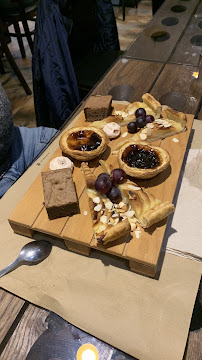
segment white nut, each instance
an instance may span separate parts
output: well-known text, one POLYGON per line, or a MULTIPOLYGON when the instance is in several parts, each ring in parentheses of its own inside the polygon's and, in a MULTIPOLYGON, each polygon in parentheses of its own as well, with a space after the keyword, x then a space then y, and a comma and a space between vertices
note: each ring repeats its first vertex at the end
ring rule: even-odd
POLYGON ((128 134, 128 132, 124 132, 122 135, 122 137, 126 137, 128 134))
POLYGON ((123 118, 127 116, 127 113, 123 111, 119 110, 121 111, 118 110, 115 110, 114 113, 116 115, 121 115, 123 118))
POLYGON ((102 205, 100 204, 98 204, 98 205, 94 207, 94 209, 97 213, 98 212, 102 209, 102 205))
POLYGON ((106 209, 111 210, 113 206, 113 203, 109 201, 108 200, 105 204, 106 209))
POLYGON ((148 123, 146 124, 147 128, 151 128, 150 129, 154 128, 154 124, 152 123, 148 123))
POLYGON ((136 228, 136 224, 134 223, 129 224, 131 225, 131 231, 134 231, 136 228))
POLYGON ((147 134, 148 128, 146 126, 141 132, 141 134, 147 134))
POLYGON ((119 216, 117 213, 113 213, 115 214, 111 215, 112 218, 115 218, 119 216))
POLYGON ((99 197, 95 197, 94 199, 93 197, 93 202, 97 204, 101 203, 100 202, 100 198, 99 197))
POLYGON ((151 136, 152 132, 152 128, 148 128, 147 131, 147 136, 151 136))
POLYGON ((135 235, 138 240, 140 237, 141 231, 137 230, 135 230, 135 235))
POLYGON ((100 222, 104 224, 108 224, 107 223, 108 220, 106 215, 102 215, 100 218, 100 222))
POLYGON ((134 210, 131 210, 124 213, 125 216, 130 218, 134 216, 135 213, 134 210))
POLYGON ((136 191, 137 190, 141 190, 141 187, 130 185, 128 185, 128 189, 136 191))
POLYGON ((120 202, 118 205, 119 208, 121 208, 125 206, 125 203, 124 202, 120 202))
POLYGON ((104 225, 100 225, 99 228, 99 232, 101 232, 105 230, 106 228, 106 226, 104 225))
POLYGON ((144 134, 140 133, 140 137, 142 140, 146 140, 147 136, 147 135, 143 133, 144 134))

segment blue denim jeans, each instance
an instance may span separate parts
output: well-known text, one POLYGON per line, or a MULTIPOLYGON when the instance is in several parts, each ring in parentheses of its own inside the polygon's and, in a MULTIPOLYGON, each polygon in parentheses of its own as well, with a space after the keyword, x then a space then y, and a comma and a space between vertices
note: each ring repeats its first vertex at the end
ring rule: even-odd
POLYGON ((42 127, 33 128, 19 127, 14 127, 13 132, 12 143, 10 151, 10 165, 9 170, 5 173, 0 181, 0 199, 6 192, 21 175, 27 169, 34 159, 36 159, 41 150, 46 148, 46 146, 50 139, 56 134, 57 130, 52 128, 42 127))

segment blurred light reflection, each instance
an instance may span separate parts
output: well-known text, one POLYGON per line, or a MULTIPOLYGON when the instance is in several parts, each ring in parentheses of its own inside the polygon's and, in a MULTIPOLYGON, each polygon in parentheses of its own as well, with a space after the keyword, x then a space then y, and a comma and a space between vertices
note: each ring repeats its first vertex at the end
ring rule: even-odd
POLYGON ((90 344, 83 344, 78 350, 76 359, 79 360, 98 360, 99 358, 98 351, 96 347, 94 345, 90 344))
POLYGON ((192 76, 197 79, 199 74, 199 72, 193 72, 192 76))

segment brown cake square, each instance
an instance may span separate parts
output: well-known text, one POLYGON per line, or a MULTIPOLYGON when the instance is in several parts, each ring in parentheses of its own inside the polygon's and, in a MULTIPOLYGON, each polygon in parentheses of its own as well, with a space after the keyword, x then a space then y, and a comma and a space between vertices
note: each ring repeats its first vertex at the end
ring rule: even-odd
POLYGON ((64 168, 66 169, 54 170, 50 171, 41 173, 44 193, 45 206, 48 214, 49 219, 54 219, 69 216, 79 212, 79 206, 74 181, 73 183, 72 173, 71 169, 64 168))
POLYGON ((87 101, 84 110, 86 121, 92 122, 97 120, 101 120, 107 117, 111 114, 112 110, 112 105, 111 107, 112 101, 112 97, 111 95, 107 95, 105 96, 90 96, 90 97, 87 101))

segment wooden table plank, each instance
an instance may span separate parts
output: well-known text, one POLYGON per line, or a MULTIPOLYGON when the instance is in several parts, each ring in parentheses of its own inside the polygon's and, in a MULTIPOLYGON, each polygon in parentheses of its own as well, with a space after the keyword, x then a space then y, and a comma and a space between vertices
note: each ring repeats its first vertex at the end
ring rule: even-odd
MULTIPOLYGON (((47 310, 41 309, 33 305, 29 305, 22 318, 12 335, 6 346, 1 354, 1 359, 8 360, 25 360, 28 353, 35 342, 46 329, 47 325, 45 321, 49 313, 47 310)), ((14 300, 18 299, 17 297, 13 297, 14 300)), ((9 314, 9 310, 7 313, 9 314)))
POLYGON ((124 55, 127 57, 132 57, 138 59, 143 59, 166 62, 174 49, 176 44, 180 37, 195 9, 199 0, 193 0, 192 1, 188 1, 182 3, 182 1, 170 2, 165 1, 163 5, 154 16, 143 31, 140 34, 137 39, 133 42, 124 55), (165 19, 172 17, 177 18, 178 24, 171 26, 167 26, 162 23, 165 19), (155 40, 150 36, 159 31, 163 31, 169 34, 167 39, 167 36, 159 38, 155 40), (186 6, 186 10, 183 12, 173 12, 170 8, 174 5, 186 6), (166 39, 163 41, 161 40, 166 39))
POLYGON ((202 56, 200 56, 200 54, 202 47, 202 3, 199 3, 199 5, 197 9, 195 14, 192 17, 189 24, 186 29, 173 54, 169 60, 169 63, 175 63, 184 64, 202 67, 202 56), (201 40, 201 46, 197 46, 191 43, 191 38, 192 40, 194 36, 200 36, 201 40))
POLYGON ((16 319, 19 313, 23 307, 25 303, 25 301, 24 300, 14 296, 11 294, 7 292, 2 289, 0 289, 0 342, 1 344, 12 325, 16 319))
MULTIPOLYGON (((123 96, 123 100, 134 101, 141 101, 141 97, 144 93, 148 92, 153 83, 157 77, 163 66, 163 63, 157 63, 138 60, 128 59, 123 58, 118 61, 103 80, 100 81, 92 93, 94 95, 104 95, 108 94, 111 89, 122 84, 128 84, 134 88, 134 92, 130 99, 124 98, 123 96)), ((121 100, 115 97, 113 99, 121 100)))
POLYGON ((167 64, 163 70, 151 91, 151 94, 163 104, 166 104, 176 109, 176 110, 191 114, 195 114, 199 106, 201 98, 202 90, 202 76, 196 80, 193 76, 193 72, 197 69, 191 66, 186 66, 171 64, 167 64))

